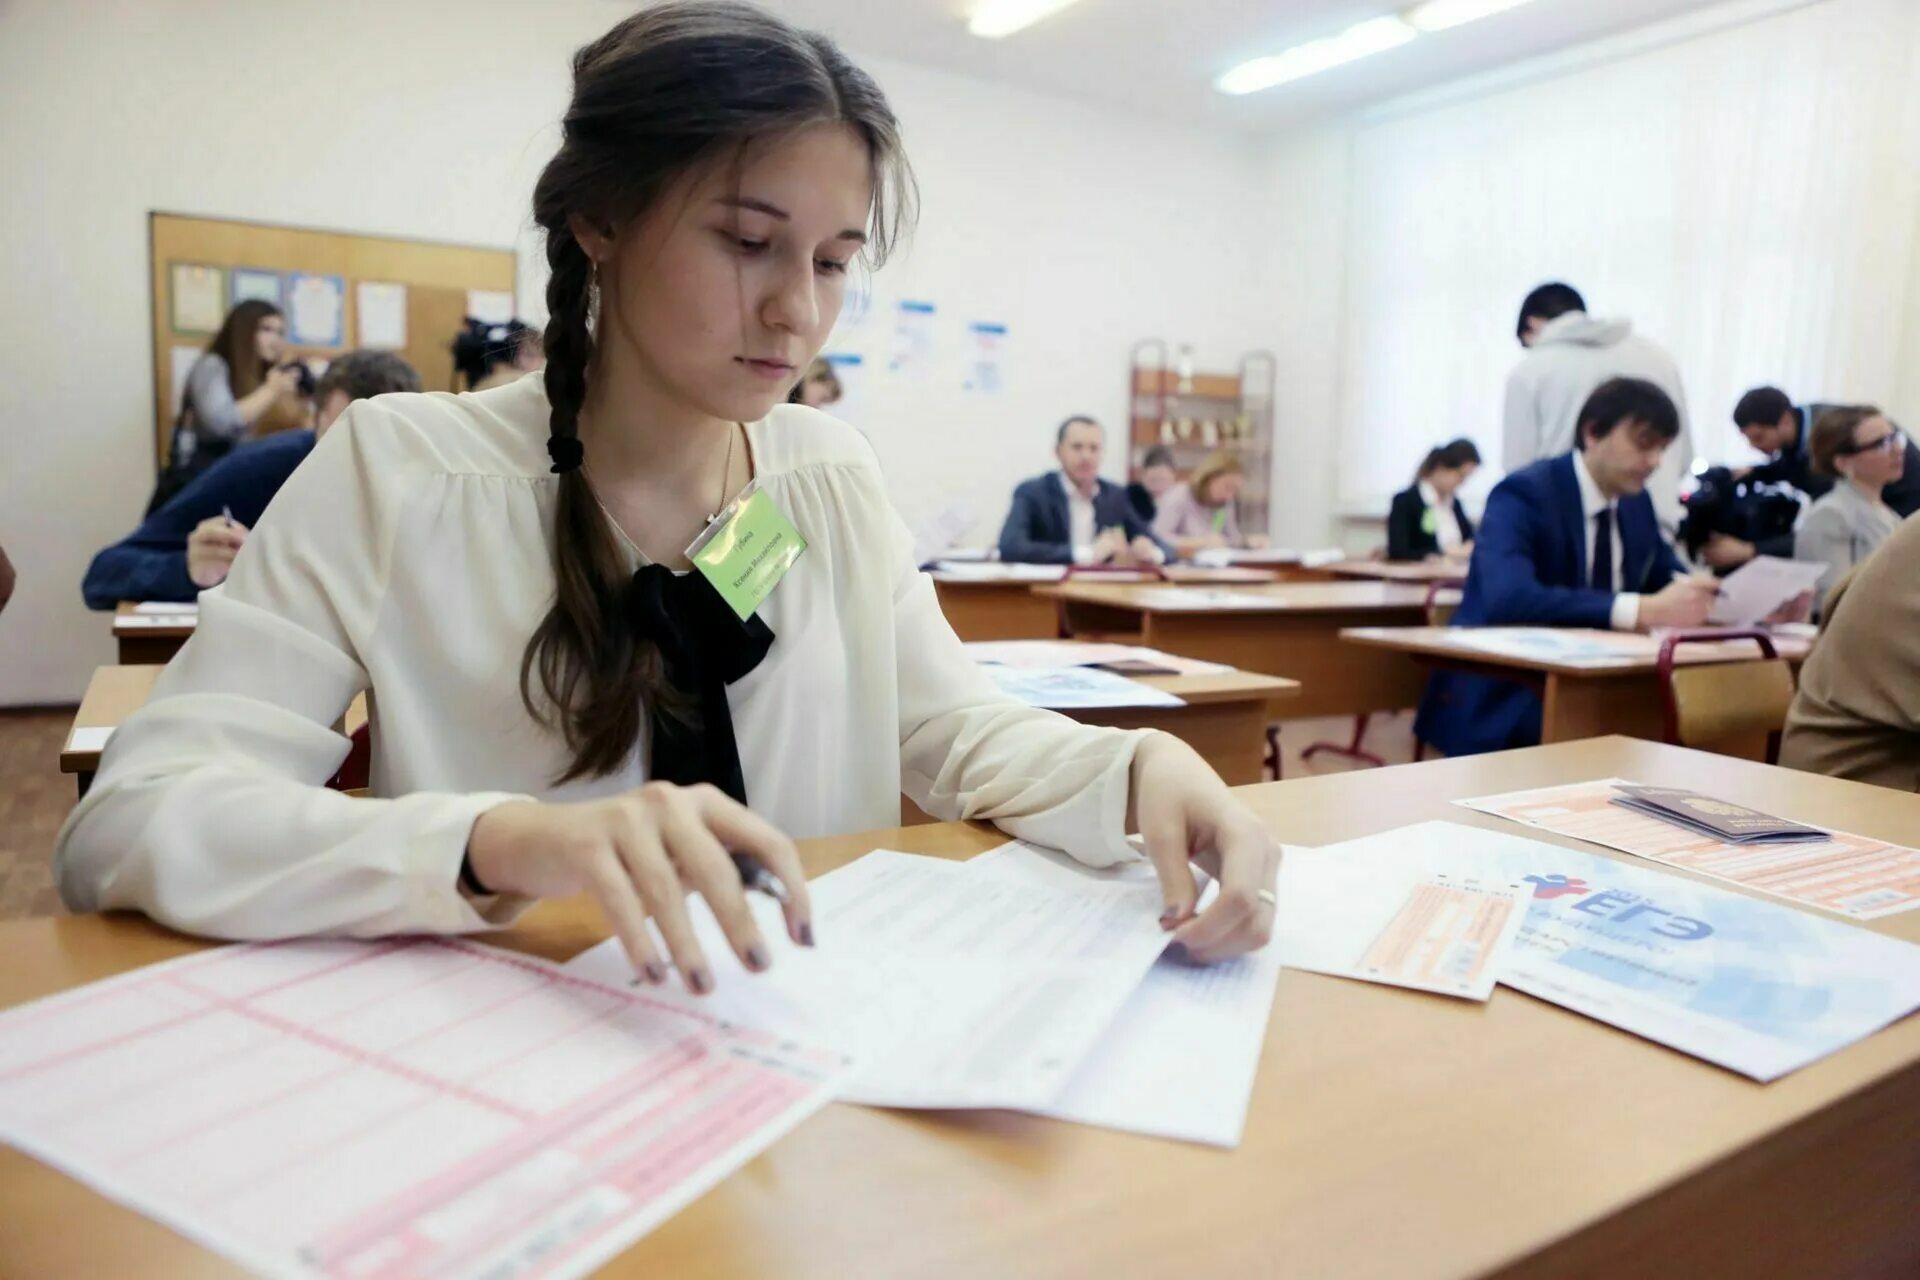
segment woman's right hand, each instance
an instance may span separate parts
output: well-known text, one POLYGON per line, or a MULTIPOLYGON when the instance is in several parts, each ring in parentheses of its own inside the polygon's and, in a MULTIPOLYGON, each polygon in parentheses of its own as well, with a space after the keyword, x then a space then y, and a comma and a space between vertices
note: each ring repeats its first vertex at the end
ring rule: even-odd
POLYGON ((548 898, 586 892, 594 897, 638 974, 656 985, 667 981, 667 971, 646 925, 651 918, 688 990, 701 996, 713 990, 714 978, 693 929, 686 894, 698 890, 745 968, 757 972, 770 967, 771 955, 746 900, 746 891, 729 853, 747 854, 782 883, 789 898, 784 907, 788 935, 798 945, 813 946, 810 904, 797 850, 786 836, 712 785, 684 787, 656 781, 607 799, 564 805, 515 800, 486 811, 473 825, 467 851, 472 873, 489 891, 548 898))

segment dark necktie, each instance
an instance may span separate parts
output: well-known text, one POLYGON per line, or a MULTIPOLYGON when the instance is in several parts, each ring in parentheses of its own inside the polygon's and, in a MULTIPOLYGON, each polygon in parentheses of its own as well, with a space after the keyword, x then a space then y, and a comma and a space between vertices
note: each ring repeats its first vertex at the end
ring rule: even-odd
POLYGON ((1615 591, 1613 566, 1614 520, 1614 510, 1610 507, 1602 510, 1598 515, 1591 562, 1590 582, 1593 589, 1611 594, 1615 591))
POLYGON ((631 626, 658 644, 666 684, 680 695, 681 707, 648 706, 647 777, 684 786, 707 781, 743 805, 748 801, 725 687, 750 673, 766 655, 776 637, 757 614, 742 622, 710 583, 697 571, 677 576, 661 565, 647 565, 636 572, 627 589, 627 616, 631 626))

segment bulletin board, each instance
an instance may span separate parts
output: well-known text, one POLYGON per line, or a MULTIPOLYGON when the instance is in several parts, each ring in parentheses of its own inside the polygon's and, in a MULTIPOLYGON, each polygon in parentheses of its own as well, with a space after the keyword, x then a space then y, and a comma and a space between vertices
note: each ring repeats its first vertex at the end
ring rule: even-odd
POLYGON ((365 344, 395 350, 417 369, 427 390, 457 390, 450 346, 467 316, 492 309, 501 320, 513 314, 516 264, 514 250, 382 237, 154 212, 148 219, 153 330, 154 433, 156 467, 164 463, 185 371, 207 345, 231 306, 251 296, 275 301, 287 315, 289 354, 323 361, 365 344))

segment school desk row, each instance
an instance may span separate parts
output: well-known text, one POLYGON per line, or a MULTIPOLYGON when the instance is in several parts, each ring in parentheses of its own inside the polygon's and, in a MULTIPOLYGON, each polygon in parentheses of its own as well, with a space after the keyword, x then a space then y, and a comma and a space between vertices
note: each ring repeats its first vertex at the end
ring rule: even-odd
MULTIPOLYGON (((1001 584, 1043 604, 1045 621, 1013 639, 1047 639, 1062 633, 1127 639, 1164 652, 1233 667, 1228 675, 1147 678, 1186 700, 1185 707, 1076 714, 1090 722, 1166 729, 1194 745, 1233 784, 1259 780, 1266 751, 1265 726, 1272 721, 1391 712, 1416 706, 1430 671, 1437 666, 1495 674, 1532 684, 1544 698, 1543 741, 1558 742, 1615 733, 1658 739, 1662 732, 1662 698, 1655 641, 1644 637, 1612 637, 1620 657, 1611 666, 1579 666, 1543 657, 1489 655, 1456 630, 1428 627, 1430 589, 1403 583, 1356 581, 1218 586, 1074 579, 1066 582, 1001 584)), ((99 676, 75 723, 77 729, 111 726, 144 701, 152 673, 134 698, 128 693, 140 676, 99 676)), ((191 631, 191 622, 162 618, 169 625, 133 628, 150 649, 146 662, 164 662, 191 631)), ((85 776, 97 758, 97 745, 90 760, 84 751, 63 752, 62 770, 85 776)), ((940 581, 942 605, 952 620, 978 584, 970 581, 957 597, 940 581)), ((1808 651, 1805 639, 1776 639, 1780 655, 1798 663, 1808 651)), ((1745 657, 1750 649, 1690 651, 1687 662, 1745 657)), ((125 612, 116 619, 116 633, 128 621, 125 612)))
MULTIPOLYGON (((837 1105, 819 1113, 606 1266, 607 1276, 735 1277, 1257 1275, 1443 1277, 1920 1275, 1920 1017, 1911 1017, 1767 1086, 1510 990, 1485 1005, 1286 970, 1280 976, 1241 1146, 1227 1152, 1006 1112, 917 1113, 837 1105)), ((1278 839, 1320 846, 1434 818, 1499 830, 1500 821, 1452 805, 1458 798, 1618 775, 1690 787, 1807 821, 1899 841, 1920 829, 1920 796, 1621 738, 1283 782, 1240 791, 1278 839)), ((17 1150, 0 1150, 0 1275, 182 1278, 233 1274, 231 1265, 17 1150)), ((209 945, 130 917, 78 916, 0 923, 0 1008, 16 1005, 209 945)), ((945 824, 808 841, 801 852, 815 876, 879 846, 963 859, 1004 840, 986 827, 945 824)), ((561 961, 603 940, 607 931, 589 902, 550 901, 487 941, 561 961)), ((1862 927, 1920 943, 1920 913, 1904 913, 1862 927)), ((1631 858, 1539 832, 1525 833, 1607 859, 1631 858)))

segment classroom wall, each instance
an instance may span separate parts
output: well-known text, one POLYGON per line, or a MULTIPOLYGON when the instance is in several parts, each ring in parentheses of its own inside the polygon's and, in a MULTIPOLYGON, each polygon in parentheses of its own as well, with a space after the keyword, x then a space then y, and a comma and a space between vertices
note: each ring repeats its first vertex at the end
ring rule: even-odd
MULTIPOLYGON (((1278 297, 1298 328, 1338 334, 1319 359, 1303 360, 1291 393, 1299 406, 1332 406, 1334 517, 1378 513, 1432 441, 1472 434, 1497 462, 1504 377, 1521 354, 1512 336, 1514 312, 1528 287, 1558 277, 1580 286, 1597 315, 1624 315, 1674 353, 1687 387, 1697 453, 1716 461, 1752 458, 1728 419, 1740 391, 1772 380, 1797 395, 1878 400, 1911 422, 1920 416, 1920 108, 1911 88, 1920 69, 1920 8, 1905 0, 1739 0, 1671 22, 1373 108, 1275 142, 1268 159, 1281 182, 1309 155, 1321 192, 1337 189, 1350 216, 1293 251, 1343 281, 1343 306, 1330 311, 1325 293, 1278 297)), ((1499 472, 1485 468, 1480 493, 1499 472)))
MULTIPOLYGON (((266 5, 217 0, 14 0, 0 7, 0 118, 33 126, 0 128, 0 297, 0 538, 20 570, 19 590, 0 621, 0 706, 75 701, 94 665, 113 660, 105 619, 82 610, 77 586, 91 553, 133 527, 152 485, 146 215, 152 209, 521 248, 522 312, 541 319, 542 259, 523 226, 530 185, 555 144, 570 52, 623 15, 623 5, 588 1, 266 5)), ((1069 412, 1090 411, 1121 427, 1128 347, 1152 334, 1196 344, 1202 367, 1227 365, 1245 348, 1270 344, 1263 298, 1244 286, 1253 267, 1259 167, 1253 145, 900 64, 865 60, 896 100, 926 202, 922 228, 905 255, 873 282, 870 318, 837 336, 835 346, 867 357, 847 413, 871 433, 903 510, 923 518, 958 495, 976 508, 975 543, 994 536, 1012 483, 1048 466, 1051 426, 1069 412), (924 382, 873 371, 891 352, 891 307, 902 297, 937 303, 937 358, 924 382), (963 391, 964 326, 976 320, 1008 325, 1007 387, 996 395, 963 391)))

